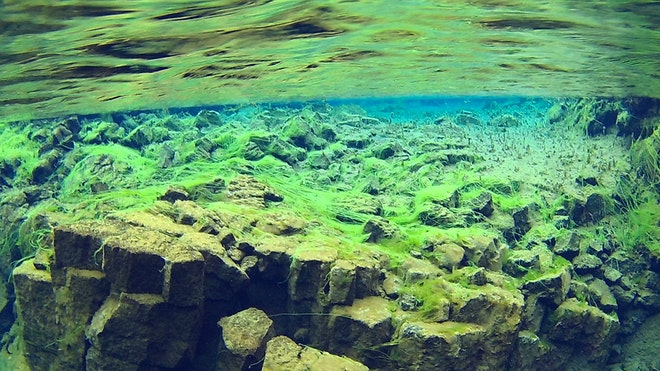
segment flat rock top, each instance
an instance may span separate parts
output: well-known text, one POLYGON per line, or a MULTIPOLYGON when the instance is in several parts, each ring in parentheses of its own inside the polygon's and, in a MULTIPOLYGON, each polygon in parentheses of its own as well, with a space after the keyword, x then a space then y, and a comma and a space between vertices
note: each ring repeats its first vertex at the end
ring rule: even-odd
POLYGON ((332 314, 334 315, 353 318, 352 319, 360 321, 366 324, 370 327, 374 327, 378 324, 391 320, 392 315, 388 308, 390 301, 380 297, 373 296, 355 300, 351 306, 338 306, 332 309, 332 314))
POLYGON ((448 321, 446 322, 439 323, 417 322, 411 322, 404 324, 403 333, 409 332, 426 337, 440 337, 445 339, 459 335, 477 334, 486 333, 482 326, 476 324, 448 321))
POLYGON ((33 281, 52 282, 50 272, 44 270, 40 270, 36 269, 33 263, 34 259, 30 259, 25 261, 18 266, 13 270, 13 276, 25 276, 33 281))
POLYGON ((317 349, 305 346, 298 345, 292 340, 284 336, 279 336, 272 339, 268 342, 266 356, 264 361, 263 370, 276 371, 298 371, 321 370, 362 371, 369 370, 366 366, 356 361, 321 351, 317 349))
POLYGON ((134 252, 152 253, 162 255, 165 259, 175 262, 199 260, 203 260, 202 254, 188 246, 182 244, 175 238, 170 237, 157 231, 139 227, 132 227, 124 230, 120 235, 108 237, 105 241, 108 245, 117 247, 134 252))
POLYGON ((337 250, 330 248, 319 248, 311 250, 305 249, 301 249, 300 251, 296 252, 295 259, 299 261, 310 261, 331 262, 335 262, 338 258, 338 254, 337 250))

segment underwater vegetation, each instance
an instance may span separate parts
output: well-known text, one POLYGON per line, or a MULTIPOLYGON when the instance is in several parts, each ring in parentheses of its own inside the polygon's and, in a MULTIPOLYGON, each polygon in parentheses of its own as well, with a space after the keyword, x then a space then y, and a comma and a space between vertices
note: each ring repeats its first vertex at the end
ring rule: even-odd
POLYGON ((646 359, 630 357, 636 344, 630 340, 660 309, 660 215, 659 196, 660 116, 656 99, 506 99, 461 103, 419 101, 416 115, 392 108, 404 104, 395 100, 351 101, 211 107, 189 110, 123 113, 2 124, 0 155, 0 212, 3 222, 0 270, 5 278, 0 325, 5 333, 3 358, 20 356, 33 369, 157 368, 161 370, 279 368, 303 344, 317 362, 346 362, 347 369, 555 369, 650 365, 646 359))

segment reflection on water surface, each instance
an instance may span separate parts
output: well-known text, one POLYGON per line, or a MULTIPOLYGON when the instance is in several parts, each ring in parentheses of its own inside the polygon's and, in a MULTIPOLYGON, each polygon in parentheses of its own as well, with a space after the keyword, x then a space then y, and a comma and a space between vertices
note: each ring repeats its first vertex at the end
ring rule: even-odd
POLYGON ((615 2, 531 1, 484 0, 478 1, 245 1, 9 1, 0 2, 0 116, 11 119, 160 107, 334 97, 401 95, 454 95, 621 96, 638 95, 659 97, 660 4, 640 1, 615 2))

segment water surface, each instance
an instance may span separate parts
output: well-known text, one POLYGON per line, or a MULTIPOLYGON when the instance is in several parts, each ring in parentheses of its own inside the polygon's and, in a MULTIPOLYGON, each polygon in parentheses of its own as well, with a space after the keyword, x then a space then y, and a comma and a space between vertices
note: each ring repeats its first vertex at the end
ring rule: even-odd
POLYGON ((7 0, 0 3, 0 118, 20 119, 71 114, 248 102, 281 101, 341 97, 437 95, 594 96, 660 96, 660 36, 660 3, 645 1, 524 1, 506 0, 446 1, 306 1, 282 0, 204 1, 71 1, 7 0))

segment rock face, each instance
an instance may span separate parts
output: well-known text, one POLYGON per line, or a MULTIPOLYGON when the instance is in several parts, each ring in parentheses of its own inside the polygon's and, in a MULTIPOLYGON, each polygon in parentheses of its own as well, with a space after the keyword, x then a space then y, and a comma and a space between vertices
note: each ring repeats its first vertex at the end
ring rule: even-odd
POLYGON ((451 322, 435 323, 411 322, 403 325, 400 330, 400 338, 396 350, 396 354, 400 360, 400 365, 407 365, 406 370, 444 370, 477 369, 482 353, 478 348, 486 333, 481 325, 451 322))
MULTIPOLYGON (((390 340, 392 331, 390 312, 385 309, 388 300, 372 297, 380 293, 380 262, 370 257, 348 261, 339 259, 335 248, 314 249, 294 255, 288 239, 277 233, 268 233, 257 243, 239 239, 225 227, 239 230, 245 227, 243 219, 202 209, 191 201, 178 200, 158 205, 160 213, 138 212, 102 222, 83 222, 55 227, 53 232, 54 260, 49 264, 27 260, 14 270, 14 278, 19 314, 25 324, 22 334, 25 344, 25 355, 32 369, 103 370, 111 369, 134 370, 176 370, 190 368, 227 370, 244 369, 261 363, 266 351, 266 343, 279 332, 328 348, 328 328, 346 329, 355 336, 370 335, 363 343, 375 346, 390 340), (328 325, 328 315, 334 305, 346 305, 347 311, 355 314, 355 326, 341 321, 328 325), (352 304, 377 310, 380 316, 377 323, 353 310, 352 304), (285 313, 271 320, 265 312, 253 307, 258 306, 272 314, 285 313), (360 332, 383 327, 379 335, 360 332)), ((320 352, 306 354, 302 361, 314 358, 321 364, 341 360, 355 369, 366 369, 359 363, 320 352)), ((268 191, 260 190, 243 195, 253 207, 264 207, 268 191)), ((347 355, 352 349, 338 344, 333 347, 347 355)), ((273 224, 282 219, 273 214, 273 224)), ((256 223, 256 228, 270 230, 256 223)))
MULTIPOLYGON (((271 370, 342 365, 348 369, 404 369, 409 370, 514 369, 539 367, 536 360, 545 359, 554 369, 566 366, 571 349, 586 349, 584 363, 604 364, 620 323, 609 313, 617 309, 616 291, 611 292, 603 279, 593 279, 586 285, 571 280, 573 266, 544 247, 505 253, 506 246, 493 237, 473 236, 454 242, 433 239, 423 253, 409 257, 399 265, 397 274, 383 272, 386 261, 374 253, 343 258, 330 239, 318 244, 304 239, 304 233, 274 233, 273 224, 295 224, 295 216, 285 220, 280 212, 262 212, 273 220, 256 222, 243 215, 214 212, 200 207, 192 201, 178 199, 168 202, 160 201, 152 212, 136 212, 102 222, 80 222, 56 227, 52 235, 55 253, 52 263, 27 260, 14 271, 18 309, 24 325, 25 356, 33 369, 102 370, 260 369, 271 370), (514 289, 502 269, 523 281, 514 289), (240 234, 250 228, 260 231, 247 240, 240 234), (588 296, 595 307, 569 296, 588 296), (537 277, 528 277, 528 271, 544 271, 537 277), (547 269, 548 262, 558 266, 547 269)), ((264 192, 244 194, 252 208, 266 208, 264 192)))
MULTIPOLYGON (((56 306, 52 280, 48 272, 36 269, 29 259, 14 270, 14 283, 17 293, 17 304, 20 309, 19 316, 24 323, 22 336, 26 340, 24 353, 31 368, 37 370, 47 370, 51 364, 55 364, 58 354, 58 350, 55 344, 51 344, 53 340, 60 338, 61 334, 57 326, 56 319, 51 309, 56 306)), ((81 369, 82 361, 76 369, 81 369)))
POLYGON ((379 357, 380 353, 377 350, 380 345, 389 342, 393 334, 392 314, 388 309, 388 300, 378 297, 368 297, 363 299, 359 299, 349 306, 337 306, 332 310, 328 330, 334 335, 328 338, 328 350, 334 353, 346 355, 351 358, 363 360, 369 367, 382 367, 386 366, 379 357))

